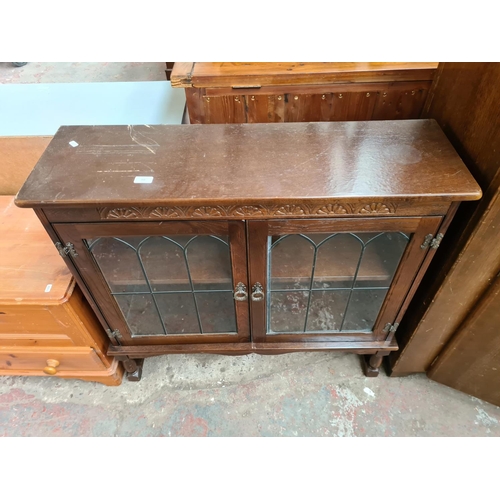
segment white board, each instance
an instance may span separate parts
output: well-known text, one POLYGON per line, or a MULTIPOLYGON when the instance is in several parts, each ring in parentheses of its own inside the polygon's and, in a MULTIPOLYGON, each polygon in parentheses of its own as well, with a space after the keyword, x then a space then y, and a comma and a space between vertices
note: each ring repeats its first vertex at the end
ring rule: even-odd
POLYGON ((62 83, 38 84, 0 84, 0 136, 53 135, 61 125, 93 125, 180 124, 185 106, 185 96, 184 89, 172 88, 169 81, 144 81, 138 82, 62 83))

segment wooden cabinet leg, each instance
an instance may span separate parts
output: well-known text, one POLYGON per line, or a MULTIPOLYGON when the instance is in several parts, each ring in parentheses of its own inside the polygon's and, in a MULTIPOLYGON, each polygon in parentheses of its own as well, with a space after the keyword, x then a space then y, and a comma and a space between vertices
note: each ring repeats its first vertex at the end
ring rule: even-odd
POLYGON ((128 357, 124 356, 119 356, 118 358, 123 364, 126 374, 127 380, 132 381, 140 381, 142 376, 142 371, 144 360, 144 358, 138 359, 132 359, 128 357))
POLYGON ((389 353, 387 352, 379 351, 372 355, 362 355, 361 357, 363 369, 365 376, 370 377, 377 377, 379 374, 379 368, 382 363, 383 357, 389 353))
POLYGON ((127 370, 127 380, 129 381, 136 382, 141 380, 142 376, 142 371, 143 367, 144 359, 139 359, 135 361, 137 367, 135 371, 133 372, 128 372, 127 370))

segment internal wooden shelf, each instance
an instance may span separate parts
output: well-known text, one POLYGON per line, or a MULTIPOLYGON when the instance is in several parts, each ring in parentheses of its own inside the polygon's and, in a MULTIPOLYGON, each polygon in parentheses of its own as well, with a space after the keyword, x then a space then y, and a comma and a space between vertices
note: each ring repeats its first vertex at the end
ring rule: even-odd
MULTIPOLYGON (((279 242, 273 249, 271 253, 271 289, 278 289, 282 286, 293 284, 293 288, 309 288, 314 258, 313 247, 303 238, 294 235, 279 242)), ((361 245, 352 238, 348 238, 342 235, 342 240, 336 237, 319 247, 314 271, 313 288, 322 288, 331 283, 327 288, 335 288, 340 282, 349 286, 355 275, 359 260, 361 249, 361 245)), ((379 284, 373 286, 387 286, 392 278, 406 246, 408 240, 398 233, 393 233, 399 235, 390 240, 383 235, 375 240, 366 247, 358 272, 356 282, 374 282, 379 284)), ((310 235, 316 244, 325 239, 326 235, 310 235)))
MULTIPOLYGON (((180 247, 159 238, 150 240, 141 253, 142 262, 147 275, 148 280, 154 291, 187 291, 191 289, 183 251, 180 247)), ((137 254, 133 249, 115 240, 103 238, 91 251, 97 263, 107 280, 113 292, 127 292, 126 288, 139 288, 143 291, 149 291, 137 254)), ((231 264, 229 248, 217 240, 211 238, 203 240, 203 244, 199 244, 189 249, 187 253, 190 273, 194 288, 198 291, 209 289, 219 289, 232 290, 231 264)))
MULTIPOLYGON (((342 235, 332 239, 318 248, 314 273, 313 288, 324 288, 349 287, 355 275, 362 247, 355 239, 346 235, 342 235)), ((294 288, 309 288, 314 257, 313 247, 304 239, 297 235, 292 235, 276 245, 271 252, 271 289, 294 288)), ((187 291, 191 289, 182 249, 171 244, 167 247, 162 239, 149 243, 147 250, 141 254, 149 282, 154 291, 187 291)), ((149 292, 136 252, 112 239, 99 243, 96 259, 114 292, 140 291, 149 292)), ((230 268, 229 248, 222 247, 216 240, 205 240, 204 245, 200 245, 193 251, 188 253, 188 259, 193 285, 196 291, 215 289, 232 290, 232 278, 230 268)), ((390 240, 384 234, 366 247, 357 275, 356 283, 373 283, 373 287, 388 285, 396 269, 407 242, 399 233, 390 240)), ((325 239, 326 235, 309 235, 317 245, 325 239)), ((366 241, 372 235, 363 235, 366 241)))

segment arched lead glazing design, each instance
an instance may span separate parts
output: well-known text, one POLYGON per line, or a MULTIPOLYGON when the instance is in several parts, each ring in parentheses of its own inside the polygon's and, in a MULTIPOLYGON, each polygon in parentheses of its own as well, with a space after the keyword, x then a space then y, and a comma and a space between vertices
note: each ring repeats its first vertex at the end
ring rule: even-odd
POLYGON ((133 336, 152 335, 220 333, 236 333, 234 304, 232 297, 232 282, 229 244, 224 238, 212 235, 194 236, 152 236, 140 238, 103 237, 86 243, 107 282, 111 292, 118 304, 133 336), (116 288, 116 280, 128 285, 116 288), (126 275, 118 277, 120 273, 126 275))
POLYGON ((400 232, 380 233, 348 233, 288 235, 270 238, 269 251, 268 283, 270 283, 270 292, 268 296, 268 333, 317 333, 357 331, 370 333, 410 236, 400 232))

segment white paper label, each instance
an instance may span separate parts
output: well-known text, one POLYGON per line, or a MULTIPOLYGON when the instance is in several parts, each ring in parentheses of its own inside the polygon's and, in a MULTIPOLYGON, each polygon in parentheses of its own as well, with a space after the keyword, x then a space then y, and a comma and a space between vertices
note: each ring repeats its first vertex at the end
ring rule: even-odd
POLYGON ((77 147, 79 144, 75 141, 73 140, 69 142, 69 145, 73 147, 77 147))
POLYGON ((47 293, 51 291, 52 285, 53 284, 48 284, 45 288, 45 293, 47 293))
POLYGON ((136 176, 134 179, 134 183, 152 183, 154 178, 153 176, 136 176))

